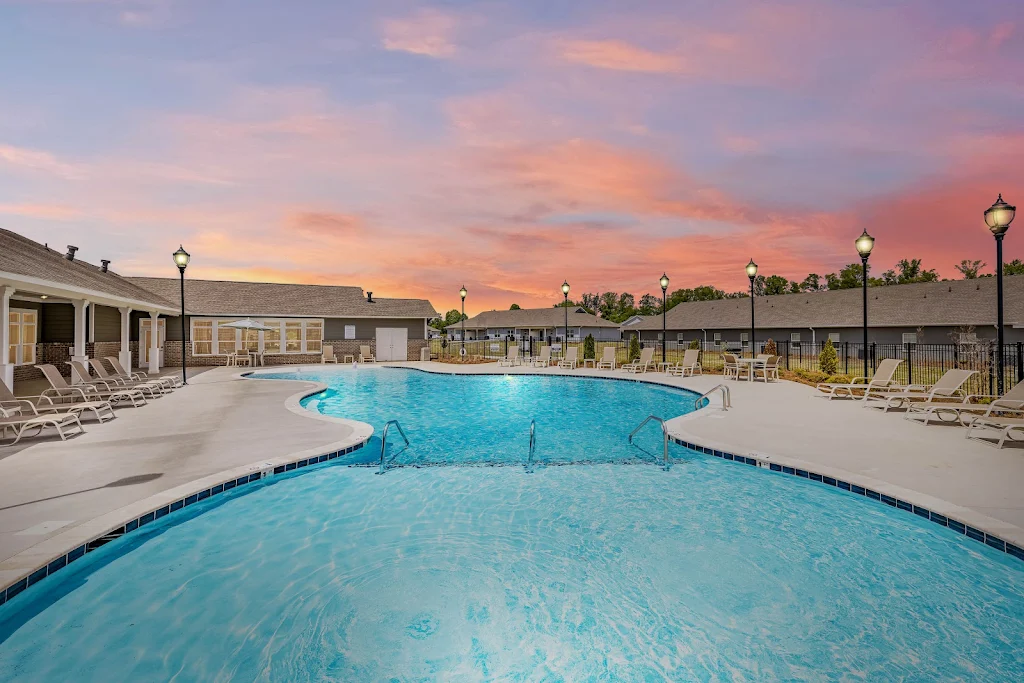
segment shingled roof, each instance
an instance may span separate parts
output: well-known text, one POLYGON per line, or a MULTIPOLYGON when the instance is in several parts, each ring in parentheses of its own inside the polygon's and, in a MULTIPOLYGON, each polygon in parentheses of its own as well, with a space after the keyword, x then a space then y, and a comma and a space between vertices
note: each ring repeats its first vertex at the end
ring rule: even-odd
MULTIPOLYGON (((234 316, 257 316, 261 317, 290 316, 361 318, 432 318, 438 315, 428 300, 418 299, 375 298, 369 302, 360 287, 344 286, 185 279, 186 312, 193 315, 234 316)), ((132 277, 127 279, 136 285, 152 292, 161 297, 176 300, 180 297, 180 281, 175 278, 132 277)))
POLYGON ((109 270, 105 272, 98 266, 78 259, 68 261, 64 254, 11 231, 0 229, 0 278, 6 273, 40 282, 66 286, 80 293, 82 298, 90 298, 90 295, 104 297, 161 309, 174 309, 173 299, 169 300, 109 270))
MULTIPOLYGON (((565 313, 562 307, 486 311, 464 321, 466 329, 510 328, 531 328, 538 329, 562 327, 565 323, 565 313)), ((618 324, 585 312, 583 308, 569 308, 569 327, 597 327, 618 328, 618 324)), ((461 329, 462 323, 456 325, 461 329)))
MULTIPOLYGON (((994 326, 996 321, 996 281, 994 277, 979 279, 873 287, 868 289, 870 327, 911 327, 981 325, 994 326)), ((831 328, 860 327, 862 323, 862 289, 843 290, 758 297, 755 302, 757 326, 761 328, 801 328, 812 327, 831 328)), ((744 298, 682 303, 668 310, 666 328, 674 330, 718 329, 747 329, 750 325, 750 299, 744 298)), ((1004 276, 1004 321, 1011 326, 1024 326, 1024 276, 1004 276)), ((659 315, 629 326, 629 330, 661 330, 662 323, 659 315)))

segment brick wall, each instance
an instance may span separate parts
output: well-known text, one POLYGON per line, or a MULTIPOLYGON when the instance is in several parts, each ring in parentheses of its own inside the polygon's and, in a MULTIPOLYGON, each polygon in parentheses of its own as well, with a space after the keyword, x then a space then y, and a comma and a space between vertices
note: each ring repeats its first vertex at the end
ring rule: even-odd
MULTIPOLYGON (((375 353, 375 340, 327 340, 323 344, 332 346, 340 363, 346 354, 358 358, 360 346, 369 345, 372 353, 375 353)), ((320 363, 322 358, 321 354, 267 354, 264 359, 266 365, 291 364, 311 364, 320 363)), ((188 344, 186 361, 189 367, 223 366, 226 362, 226 357, 222 355, 200 356, 193 356, 191 352, 191 344, 188 344)), ((179 367, 181 363, 181 342, 167 340, 164 349, 164 362, 166 367, 179 367)), ((408 340, 408 359, 418 361, 420 357, 420 349, 429 346, 429 340, 408 340)), ((138 342, 131 342, 134 362, 138 367, 138 342)))

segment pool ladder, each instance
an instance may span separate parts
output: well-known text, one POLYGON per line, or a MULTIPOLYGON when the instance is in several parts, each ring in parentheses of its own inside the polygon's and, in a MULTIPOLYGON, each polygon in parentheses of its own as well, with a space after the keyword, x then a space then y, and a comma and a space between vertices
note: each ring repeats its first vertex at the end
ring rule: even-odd
MULTIPOLYGON (((389 429, 393 425, 397 428, 407 447, 411 444, 398 421, 393 419, 388 421, 385 425, 381 440, 380 465, 379 470, 377 474, 384 474, 387 468, 388 462, 385 461, 385 457, 386 445, 389 429)), ((395 459, 393 455, 392 461, 395 459)))
POLYGON ((722 410, 727 411, 731 406, 731 395, 729 387, 723 384, 719 384, 714 387, 703 394, 697 399, 695 401, 694 405, 696 410, 701 408, 701 401, 707 398, 716 391, 721 391, 722 395, 722 410))
POLYGON ((536 441, 535 428, 535 420, 531 420, 529 440, 529 453, 526 465, 526 473, 532 473, 533 471, 534 460, 536 441))
POLYGON ((671 464, 671 460, 669 454, 669 439, 668 432, 665 420, 659 417, 652 415, 648 415, 629 435, 628 440, 631 445, 633 442, 633 437, 647 424, 652 421, 660 423, 661 428, 663 435, 663 462, 662 466, 665 471, 669 471, 671 464))

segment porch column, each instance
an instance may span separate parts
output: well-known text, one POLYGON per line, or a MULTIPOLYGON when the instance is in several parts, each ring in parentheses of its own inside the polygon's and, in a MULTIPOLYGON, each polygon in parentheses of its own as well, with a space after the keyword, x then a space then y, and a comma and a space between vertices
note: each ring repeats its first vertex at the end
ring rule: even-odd
POLYGON ((159 336, 158 331, 159 313, 154 311, 150 311, 151 325, 151 341, 149 355, 148 373, 153 374, 158 373, 160 368, 159 357, 159 336))
MULTIPOLYGON (((73 300, 74 312, 74 347, 72 350, 72 360, 87 364, 88 360, 87 353, 87 322, 86 324, 87 313, 90 303, 88 300, 73 300)), ((71 375, 73 384, 89 381, 89 377, 81 377, 73 367, 71 375)))
POLYGON ((4 286, 0 288, 0 379, 13 393, 13 375, 14 365, 9 363, 10 345, 10 326, 9 322, 10 306, 10 297, 15 291, 14 287, 4 286))
POLYGON ((129 307, 121 307, 119 310, 121 317, 120 321, 121 327, 120 350, 118 356, 118 360, 122 367, 131 372, 133 366, 130 348, 130 315, 133 310, 129 307))

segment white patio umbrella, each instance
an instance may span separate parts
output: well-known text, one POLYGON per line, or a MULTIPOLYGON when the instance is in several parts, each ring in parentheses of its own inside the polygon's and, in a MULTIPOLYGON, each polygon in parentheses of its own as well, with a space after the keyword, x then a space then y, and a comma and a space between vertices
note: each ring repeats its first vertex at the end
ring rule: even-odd
POLYGON ((263 331, 270 331, 274 329, 249 318, 244 319, 221 325, 220 327, 245 330, 245 341, 247 341, 248 330, 263 331))

